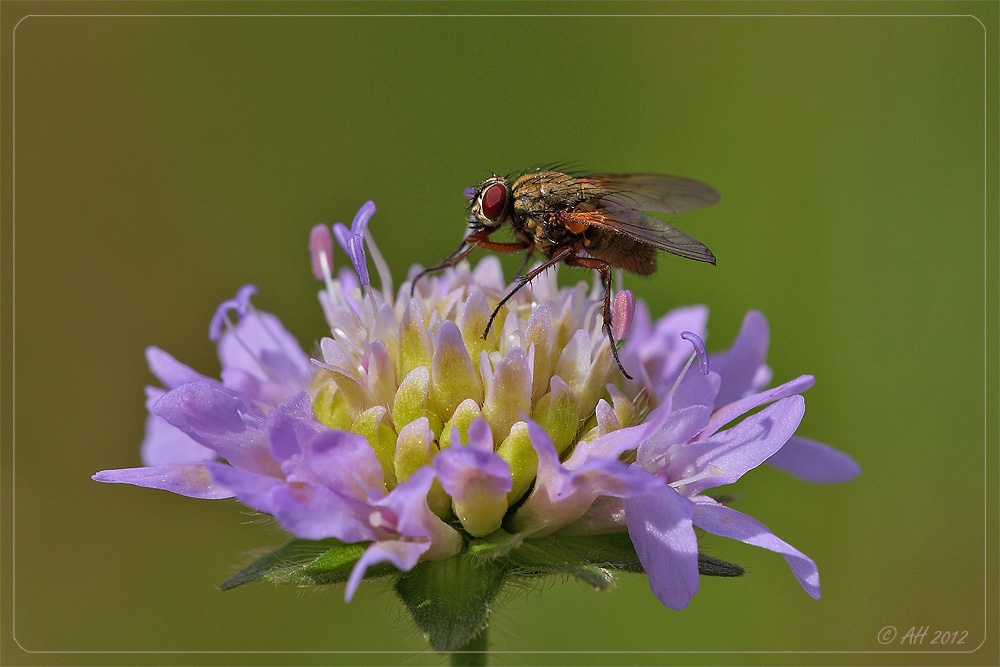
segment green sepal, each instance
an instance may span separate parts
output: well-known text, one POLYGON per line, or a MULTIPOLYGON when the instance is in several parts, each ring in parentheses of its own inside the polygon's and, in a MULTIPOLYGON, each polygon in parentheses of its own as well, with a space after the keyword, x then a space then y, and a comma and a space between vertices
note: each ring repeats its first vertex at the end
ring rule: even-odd
MULTIPOLYGON (((257 559, 221 584, 219 589, 227 590, 260 580, 266 580, 273 583, 299 585, 321 585, 339 583, 346 581, 354 565, 368 547, 369 542, 346 544, 332 538, 319 541, 296 539, 257 559)), ((397 571, 392 565, 382 564, 368 568, 366 579, 387 575, 397 571)))
POLYGON ((699 574, 706 576, 733 577, 742 576, 745 572, 744 568, 736 564, 730 563, 704 554, 698 553, 699 574))
POLYGON ((544 576, 552 574, 567 574, 598 590, 605 590, 613 587, 614 581, 610 572, 600 567, 589 563, 575 552, 560 545, 556 540, 531 540, 525 544, 512 555, 512 559, 518 566, 518 573, 524 576, 544 576))
POLYGON ((627 532, 594 535, 563 536, 556 538, 565 548, 573 550, 589 563, 610 570, 640 574, 644 571, 627 532))
POLYGON ((532 577, 560 574, 572 576, 599 590, 606 590, 614 586, 612 570, 631 572, 643 572, 626 533, 608 534, 597 536, 548 536, 523 540, 501 530, 482 540, 475 540, 469 544, 469 554, 484 560, 508 564, 515 576, 532 577))
MULTIPOLYGON (((644 570, 627 532, 592 535, 551 536, 522 540, 501 530, 484 539, 471 541, 468 553, 486 559, 507 559, 515 566, 515 574, 526 576, 541 576, 560 573, 573 576, 600 589, 608 588, 612 583, 611 572, 644 574, 644 570)), ((699 553, 698 558, 699 574, 705 576, 740 577, 746 572, 741 566, 699 553)))
POLYGON ((501 590, 510 570, 509 565, 501 561, 485 564, 465 553, 444 560, 419 562, 413 569, 400 575, 395 584, 396 593, 407 608, 417 626, 425 635, 434 650, 439 652, 456 650, 465 646, 484 630, 492 602, 501 590))

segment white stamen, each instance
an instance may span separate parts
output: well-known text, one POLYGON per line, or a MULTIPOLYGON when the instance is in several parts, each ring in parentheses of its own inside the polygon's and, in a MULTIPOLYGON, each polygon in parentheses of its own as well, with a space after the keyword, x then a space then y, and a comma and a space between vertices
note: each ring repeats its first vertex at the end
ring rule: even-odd
POLYGON ((695 475, 669 483, 669 486, 676 489, 682 486, 696 482, 706 478, 719 476, 723 475, 723 471, 714 464, 710 464, 707 470, 695 475))
POLYGON ((684 366, 668 393, 668 397, 673 397, 674 394, 680 383, 684 377, 687 371, 697 357, 697 354, 692 354, 684 366))
POLYGON ((321 252, 318 256, 322 274, 328 296, 332 302, 335 298, 334 285, 332 274, 332 268, 329 257, 325 252, 321 252))
POLYGON ((390 270, 383 256, 380 252, 370 232, 366 227, 364 231, 364 238, 379 277, 383 298, 386 302, 391 303, 393 296, 393 283, 390 270))
POLYGON ((363 367, 360 360, 364 355, 364 350, 341 329, 338 327, 332 327, 331 332, 335 341, 348 349, 358 361, 358 367, 359 371, 363 371, 363 367))

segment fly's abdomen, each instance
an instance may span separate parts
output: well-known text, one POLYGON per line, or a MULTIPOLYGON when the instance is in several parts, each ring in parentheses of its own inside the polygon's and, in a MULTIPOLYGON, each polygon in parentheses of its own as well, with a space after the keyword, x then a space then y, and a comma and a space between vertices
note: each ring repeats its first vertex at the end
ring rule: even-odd
POLYGON ((589 242, 585 248, 588 254, 597 259, 602 260, 618 268, 641 275, 649 275, 656 271, 656 249, 651 246, 635 241, 628 237, 611 232, 591 228, 586 232, 589 242))

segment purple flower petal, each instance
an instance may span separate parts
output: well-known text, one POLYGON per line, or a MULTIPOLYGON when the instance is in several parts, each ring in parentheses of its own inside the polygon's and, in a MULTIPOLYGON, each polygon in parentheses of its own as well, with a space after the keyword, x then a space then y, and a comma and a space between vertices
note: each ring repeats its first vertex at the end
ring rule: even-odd
POLYGON ((548 434, 534 420, 528 420, 529 438, 540 459, 534 487, 528 498, 511 519, 512 530, 526 534, 549 534, 577 520, 583 515, 599 495, 626 497, 648 493, 664 485, 661 480, 637 466, 626 466, 616 459, 596 458, 585 459, 576 469, 570 470, 563 466, 548 434))
POLYGON ((145 352, 147 363, 151 371, 164 386, 171 389, 189 382, 218 382, 197 372, 188 366, 178 361, 170 354, 154 346, 149 346, 145 352))
POLYGON ((407 481, 396 486, 389 494, 378 500, 372 501, 373 505, 389 509, 396 518, 395 525, 396 531, 401 535, 412 538, 432 538, 453 535, 457 536, 456 532, 430 511, 426 500, 435 476, 432 467, 426 466, 414 472, 407 481))
POLYGON ((422 555, 427 552, 430 546, 430 541, 419 542, 396 540, 387 540, 372 543, 354 566, 348 579, 345 591, 345 601, 350 603, 368 568, 383 562, 388 562, 401 571, 408 571, 416 565, 422 555))
MULTIPOLYGON (((484 419, 480 417, 473 420, 470 424, 468 430, 468 440, 467 445, 471 448, 488 452, 493 452, 493 438, 491 429, 489 423, 484 419)), ((459 442, 459 440, 453 436, 452 443, 459 442)))
POLYGON ((427 502, 427 495, 434 480, 434 472, 429 466, 415 471, 406 482, 399 484, 390 494, 377 499, 378 491, 369 494, 373 505, 385 508, 388 515, 387 526, 395 529, 392 533, 372 544, 353 569, 348 581, 345 599, 350 600, 369 566, 382 562, 390 562, 400 570, 410 570, 422 556, 428 559, 443 559, 458 553, 464 544, 460 534, 442 521, 430 511, 427 502))
POLYGON ((167 393, 153 408, 153 413, 179 429, 201 444, 211 449, 234 466, 248 471, 277 476, 281 475, 279 466, 271 454, 263 432, 263 421, 244 400, 210 384, 197 382, 183 385, 167 393))
POLYGON ((692 526, 692 513, 694 504, 671 488, 665 487, 645 495, 624 498, 625 517, 630 537, 640 561, 649 578, 650 587, 657 599, 670 608, 677 610, 685 608, 699 587, 698 553, 697 539, 692 526))
POLYGON ((754 393, 759 391, 770 384, 773 372, 771 368, 766 364, 762 364, 757 370, 751 382, 750 391, 754 393))
POLYGON ((267 416, 265 429, 271 452, 275 459, 281 463, 281 468, 287 481, 291 483, 300 482, 315 482, 316 478, 306 463, 306 444, 319 433, 328 429, 316 420, 312 413, 308 395, 302 392, 289 401, 280 405, 277 410, 272 410, 267 416))
POLYGON ((433 467, 444 490, 451 498, 454 513, 469 534, 479 537, 488 535, 498 529, 508 508, 507 495, 513 487, 509 464, 491 450, 487 451, 469 446, 460 446, 453 437, 452 445, 438 453, 433 460, 433 467))
POLYGON ((714 405, 721 383, 721 378, 718 373, 712 371, 707 376, 690 370, 684 377, 673 394, 673 404, 675 411, 693 405, 706 406, 710 408, 714 405))
POLYGON ((765 361, 769 344, 769 331, 767 321, 759 311, 749 311, 745 317, 740 331, 730 350, 720 359, 712 362, 722 366, 717 369, 722 379, 717 404, 724 405, 742 398, 752 389, 754 377, 765 361))
POLYGON ((375 539, 376 534, 369 521, 371 509, 367 503, 349 497, 317 484, 290 484, 281 479, 247 472, 220 463, 206 463, 207 467, 216 483, 233 491, 242 503, 256 510, 272 515, 286 530, 300 538, 317 540, 333 537, 350 543, 375 539))
MULTIPOLYGON (((621 429, 621 425, 613 408, 603 397, 598 403, 595 410, 595 415, 597 422, 597 428, 600 436, 604 436, 613 432, 621 429)), ((553 392, 555 388, 554 383, 558 376, 552 378, 553 392)))
POLYGON ((565 467, 570 470, 579 469, 587 460, 602 459, 615 460, 628 450, 639 448, 662 429, 670 417, 671 403, 669 398, 651 412, 641 424, 613 431, 588 442, 578 444, 572 455, 566 460, 565 467))
POLYGON ((294 336, 287 331, 276 316, 262 311, 256 311, 251 316, 241 319, 233 328, 222 335, 218 345, 218 354, 224 373, 233 369, 241 369, 264 381, 280 385, 284 400, 307 387, 313 372, 311 363, 294 336))
POLYGON ((710 417, 710 409, 703 405, 693 405, 679 410, 675 410, 670 413, 669 418, 637 451, 637 461, 641 467, 655 474, 662 468, 673 447, 689 447, 686 443, 701 431, 708 422, 710 417))
POLYGON ((759 465, 784 445, 798 426, 804 413, 804 400, 799 394, 783 399, 760 412, 748 417, 734 427, 718 433, 709 439, 689 443, 679 448, 669 461, 666 471, 670 482, 677 482, 690 478, 695 478, 678 489, 685 495, 690 496, 716 486, 733 483, 749 470, 759 465), (711 473, 704 477, 695 477, 706 473, 711 473))
POLYGON ((861 473, 861 468, 850 456, 828 445, 798 436, 792 436, 785 445, 765 461, 771 466, 797 477, 805 481, 820 484, 840 483, 852 480, 861 473))
POLYGON ((456 446, 453 439, 453 446, 439 452, 432 461, 435 472, 445 491, 454 499, 459 502, 471 495, 487 494, 505 497, 512 487, 510 468, 506 461, 495 454, 468 446, 456 446))
POLYGON ((102 482, 131 484, 142 487, 166 490, 180 495, 202 499, 218 499, 232 497, 234 493, 222 485, 217 484, 207 470, 205 464, 180 464, 100 471, 91 478, 97 481, 102 482))
POLYGON ((627 529, 625 513, 622 499, 608 496, 599 496, 587 510, 582 517, 559 531, 558 535, 592 535, 621 532, 627 529))
POLYGON ((815 599, 819 599, 821 592, 817 567, 813 561, 796 549, 774 535, 766 526, 755 519, 702 496, 694 505, 693 524, 709 533, 737 540, 782 554, 799 582, 808 594, 815 599))
POLYGON ((311 438, 307 446, 308 452, 308 465, 312 471, 323 484, 344 494, 361 499, 367 498, 369 488, 384 490, 384 473, 376 454, 364 436, 342 431, 325 429, 311 438))
POLYGON ((198 443, 181 431, 156 415, 148 414, 146 421, 145 435, 140 448, 140 455, 144 464, 148 466, 157 466, 198 463, 214 460, 218 457, 214 451, 198 443))
POLYGON ((772 402, 791 395, 798 394, 809 389, 816 382, 812 375, 803 375, 782 385, 760 393, 754 394, 725 405, 714 412, 709 423, 699 436, 700 440, 709 437, 728 423, 736 419, 747 412, 763 404, 772 402))

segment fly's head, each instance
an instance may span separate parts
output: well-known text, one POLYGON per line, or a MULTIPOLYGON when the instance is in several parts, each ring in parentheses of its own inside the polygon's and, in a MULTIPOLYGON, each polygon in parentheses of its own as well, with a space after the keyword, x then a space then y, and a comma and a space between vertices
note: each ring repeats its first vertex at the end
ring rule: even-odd
POLYGON ((505 177, 495 175, 485 180, 475 191, 471 200, 469 218, 468 218, 470 233, 487 229, 496 229, 509 219, 512 208, 512 200, 509 183, 505 177))

